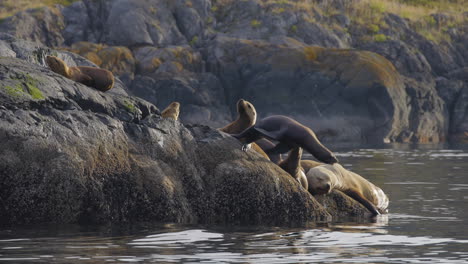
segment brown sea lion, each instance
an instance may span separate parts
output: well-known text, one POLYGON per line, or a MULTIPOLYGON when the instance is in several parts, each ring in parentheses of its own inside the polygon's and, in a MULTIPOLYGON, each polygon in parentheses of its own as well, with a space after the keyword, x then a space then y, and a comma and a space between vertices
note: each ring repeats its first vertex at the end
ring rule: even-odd
POLYGON ((309 170, 306 175, 309 184, 308 189, 311 194, 316 195, 329 193, 331 190, 336 189, 341 191, 362 204, 375 215, 386 212, 389 202, 388 198, 382 190, 361 176, 344 168, 340 164, 336 163, 332 165, 326 164, 315 167, 309 170))
POLYGON ((162 111, 161 116, 164 118, 171 118, 175 120, 178 120, 179 115, 180 111, 180 103, 178 102, 172 102, 167 108, 162 111))
MULTIPOLYGON (((265 152, 267 152, 275 147, 275 144, 268 140, 264 138, 263 138, 256 141, 254 142, 265 152)), ((282 155, 280 154, 267 154, 270 159, 273 163, 278 164, 282 161, 282 155)))
POLYGON ((287 152, 291 149, 297 147, 301 147, 311 154, 320 161, 325 163, 332 164, 338 162, 338 160, 335 155, 320 142, 312 130, 293 119, 282 115, 277 115, 273 116, 270 116, 261 120, 251 127, 242 132, 243 133, 232 135, 238 139, 245 145, 241 148, 245 151, 246 144, 253 142, 261 138, 268 138, 280 142, 272 149, 265 152, 268 154, 279 154, 287 152))
POLYGON ((110 71, 103 69, 95 67, 80 66, 76 67, 68 67, 64 61, 57 57, 53 56, 46 56, 46 62, 50 69, 55 72, 67 78, 72 80, 94 88, 100 91, 104 92, 110 90, 114 85, 114 75, 110 71))
POLYGON ((308 184, 306 176, 304 172, 304 170, 301 166, 302 149, 299 147, 294 147, 289 153, 287 158, 278 164, 281 168, 287 172, 294 178, 307 190, 308 188, 308 184))
POLYGON ((257 117, 256 109, 254 107, 251 103, 243 99, 239 99, 237 103, 237 112, 238 114, 237 119, 224 127, 219 129, 219 130, 229 134, 237 134, 252 126, 256 123, 257 117))
POLYGON ((324 165, 324 163, 319 162, 312 160, 301 160, 301 167, 303 168, 305 173, 307 174, 308 171, 312 168, 322 165, 324 165))
MULTIPOLYGON (((237 134, 254 125, 257 119, 257 115, 255 107, 249 102, 243 99, 239 99, 237 103, 237 111, 238 115, 237 119, 224 127, 218 130, 231 134, 237 134)), ((252 148, 263 156, 270 159, 269 155, 267 155, 261 147, 256 143, 252 143, 251 146, 252 148)))

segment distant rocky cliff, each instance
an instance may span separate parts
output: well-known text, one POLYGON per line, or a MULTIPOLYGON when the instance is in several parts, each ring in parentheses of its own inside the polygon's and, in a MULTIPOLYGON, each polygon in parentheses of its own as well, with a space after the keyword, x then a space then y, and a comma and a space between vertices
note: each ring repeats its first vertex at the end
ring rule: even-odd
MULTIPOLYGON (((181 119, 187 123, 204 123, 216 127, 226 124, 235 114, 234 104, 240 98, 248 99, 256 106, 260 117, 272 114, 284 114, 298 119, 311 126, 324 141, 369 142, 439 142, 449 139, 468 140, 468 33, 468 13, 464 23, 454 25, 447 33, 451 41, 434 42, 410 28, 407 20, 393 14, 380 13, 380 26, 358 24, 345 14, 346 3, 338 0, 332 1, 333 12, 326 12, 320 1, 308 1, 308 6, 295 1, 268 1, 254 0, 232 1, 200 0, 127 0, 101 1, 83 0, 66 7, 59 6, 22 12, 0 23, 0 31, 9 33, 19 38, 39 42, 50 47, 60 47, 80 54, 102 67, 110 69, 120 77, 129 88, 129 92, 162 107, 176 100, 182 103, 181 119), (369 38, 369 31, 380 33, 369 38)), ((431 18, 436 23, 449 20, 448 16, 434 14, 431 18)))

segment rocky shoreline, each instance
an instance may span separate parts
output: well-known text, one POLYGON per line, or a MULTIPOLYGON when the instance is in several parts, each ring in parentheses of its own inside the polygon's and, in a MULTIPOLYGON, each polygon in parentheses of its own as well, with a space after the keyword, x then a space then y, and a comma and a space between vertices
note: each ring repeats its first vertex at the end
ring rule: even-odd
POLYGON ((60 76, 41 64, 43 55, 52 54, 62 57, 70 65, 87 63, 83 59, 70 53, 55 50, 1 34, 0 65, 0 210, 2 224, 13 225, 37 223, 98 223, 140 221, 188 223, 290 225, 330 221, 348 217, 367 219, 371 214, 361 205, 338 191, 325 199, 327 204, 335 204, 325 208, 289 175, 274 164, 253 151, 244 153, 239 142, 230 136, 209 127, 200 125, 186 125, 170 119, 161 119, 158 109, 147 101, 128 95, 119 81, 111 91, 103 93, 60 76))

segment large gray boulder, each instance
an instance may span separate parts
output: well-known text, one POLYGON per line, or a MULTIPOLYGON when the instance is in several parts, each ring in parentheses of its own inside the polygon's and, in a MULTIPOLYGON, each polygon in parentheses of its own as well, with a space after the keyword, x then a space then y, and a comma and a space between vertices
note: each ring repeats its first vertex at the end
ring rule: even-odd
POLYGON ((43 44, 50 47, 57 47, 63 45, 64 39, 62 35, 62 31, 65 25, 63 16, 61 12, 61 6, 59 5, 53 7, 47 7, 35 9, 31 9, 23 12, 20 12, 0 22, 0 32, 8 33, 20 39, 27 40, 43 44))
MULTIPOLYGON (((32 51, 25 49, 16 49, 25 59, 14 57, 0 57, 0 206, 1 224, 17 224, 53 222, 57 223, 143 221, 157 221, 187 223, 218 223, 280 225, 302 224, 319 221, 330 221, 334 209, 326 209, 284 171, 255 152, 243 153, 240 142, 226 134, 202 125, 186 125, 171 119, 162 119, 157 108, 144 100, 119 93, 103 93, 65 78, 49 70, 27 53, 40 51, 54 54, 75 63, 80 61, 63 53, 41 47, 35 48, 33 43, 23 43, 22 47, 29 47, 32 51)), ((363 217, 368 217, 369 213, 365 208, 348 197, 338 193, 341 199, 348 200, 338 210, 363 217)), ((22 41, 4 38, 10 48, 22 41)))

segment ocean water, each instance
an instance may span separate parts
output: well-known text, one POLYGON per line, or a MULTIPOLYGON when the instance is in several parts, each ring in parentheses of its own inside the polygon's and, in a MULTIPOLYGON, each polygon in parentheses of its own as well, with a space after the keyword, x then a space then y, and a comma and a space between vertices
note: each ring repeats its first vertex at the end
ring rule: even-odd
POLYGON ((145 224, 117 226, 55 226, 46 225, 15 228, 0 228, 0 263, 221 263, 453 263, 468 263, 468 149, 464 147, 431 146, 388 145, 383 147, 363 147, 343 148, 336 152, 342 164, 347 168, 365 177, 383 189, 390 198, 389 214, 380 216, 372 221, 358 223, 338 222, 315 225, 305 228, 249 226, 244 227, 164 224, 145 224))

